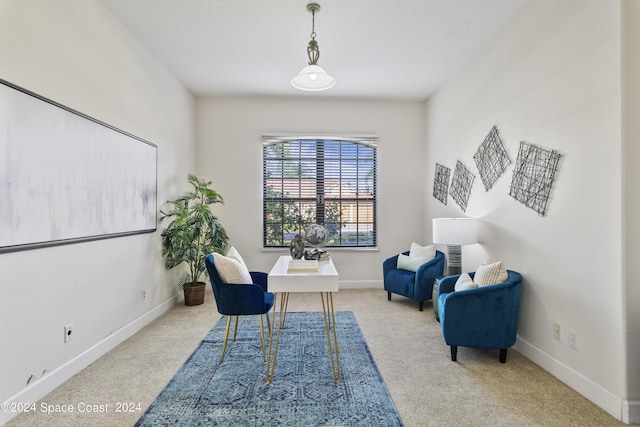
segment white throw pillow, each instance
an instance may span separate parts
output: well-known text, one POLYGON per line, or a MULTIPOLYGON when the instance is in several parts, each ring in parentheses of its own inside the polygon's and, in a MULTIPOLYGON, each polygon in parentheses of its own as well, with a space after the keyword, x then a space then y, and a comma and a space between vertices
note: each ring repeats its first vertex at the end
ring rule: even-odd
POLYGON ((217 253, 213 253, 216 268, 221 278, 225 283, 232 284, 249 284, 253 283, 251 276, 244 263, 240 263, 236 258, 227 257, 217 253))
POLYGON ((501 261, 499 261, 489 264, 483 264, 479 266, 475 273, 474 278, 474 282, 478 284, 479 287, 492 285, 494 284, 501 283, 507 280, 508 276, 506 269, 503 265, 501 261))
POLYGON ((232 258, 235 259, 240 262, 241 266, 248 271, 246 264, 241 256, 237 250, 232 246, 226 255, 228 258, 232 258))
POLYGON ((476 288, 478 287, 478 284, 474 283, 473 279, 470 277, 468 273, 462 273, 457 280, 454 286, 454 291, 458 291, 476 288))
POLYGON ((409 256, 417 258, 425 258, 430 259, 436 256, 436 252, 435 245, 421 246, 414 242, 412 242, 410 248, 409 256))
POLYGON ((399 253, 397 263, 397 269, 401 269, 416 272, 419 267, 423 264, 430 260, 431 258, 424 257, 418 258, 420 257, 415 257, 407 256, 399 253))

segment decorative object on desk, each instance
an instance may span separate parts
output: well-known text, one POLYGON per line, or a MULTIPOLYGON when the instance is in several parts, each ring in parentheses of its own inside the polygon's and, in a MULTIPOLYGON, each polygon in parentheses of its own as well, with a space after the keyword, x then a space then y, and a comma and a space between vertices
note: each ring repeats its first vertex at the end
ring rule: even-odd
POLYGON ((280 336, 281 346, 306 351, 283 351, 278 354, 277 370, 284 373, 271 383, 265 382, 260 339, 256 333, 256 319, 241 315, 237 333, 237 342, 228 350, 224 364, 211 355, 220 353, 223 344, 226 320, 222 317, 138 421, 136 426, 180 425, 211 425, 213 419, 217 425, 350 426, 381 426, 394 427, 404 425, 377 367, 353 312, 335 312, 335 320, 340 330, 338 337, 343 374, 341 382, 335 382, 332 376, 326 340, 316 339, 326 333, 322 312, 287 312, 287 331, 280 336))
POLYGON ((165 211, 161 210, 161 216, 160 221, 167 223, 161 234, 162 242, 162 252, 167 270, 186 264, 187 268, 180 276, 178 286, 185 292, 185 305, 198 305, 203 303, 205 283, 199 279, 205 271, 205 257, 212 252, 223 254, 228 244, 229 238, 223 226, 212 212, 210 206, 217 203, 224 203, 222 196, 209 187, 212 183, 192 175, 188 175, 188 182, 192 185, 193 190, 174 200, 168 200, 169 209, 165 211), (192 292, 196 292, 196 298, 191 297, 192 292))
POLYGON ((318 272, 318 260, 291 259, 288 266, 287 272, 290 273, 318 272))
POLYGON ((486 191, 490 190, 501 175, 505 172, 507 167, 512 163, 498 130, 494 125, 491 130, 476 152, 473 157, 486 191))
POLYGON ((326 242, 328 234, 326 229, 322 225, 316 224, 311 224, 307 229, 305 233, 305 238, 310 245, 316 248, 323 246, 326 242))
POLYGON ((434 243, 447 245, 447 275, 458 274, 462 272, 462 262, 461 245, 477 244, 477 221, 473 218, 434 218, 432 221, 434 243))
POLYGON ((473 174, 463 163, 458 160, 455 169, 449 193, 462 210, 465 213, 475 177, 473 174))
POLYGON ((436 167, 435 172, 433 190, 433 197, 440 201, 445 205, 447 205, 447 199, 449 188, 450 168, 447 167, 440 164, 436 163, 436 167))
POLYGON ((519 150, 514 169, 509 195, 513 197, 518 201, 537 212, 540 216, 544 216, 546 212, 551 190, 558 165, 561 156, 557 151, 544 149, 535 145, 522 141, 520 144, 519 150))
POLYGON ((302 259, 305 252, 304 247, 304 243, 300 234, 296 234, 289 244, 289 248, 292 259, 302 259))
POLYGON ((309 260, 311 260, 326 261, 330 259, 330 254, 326 251, 316 248, 309 250, 305 250, 304 255, 304 259, 309 260))

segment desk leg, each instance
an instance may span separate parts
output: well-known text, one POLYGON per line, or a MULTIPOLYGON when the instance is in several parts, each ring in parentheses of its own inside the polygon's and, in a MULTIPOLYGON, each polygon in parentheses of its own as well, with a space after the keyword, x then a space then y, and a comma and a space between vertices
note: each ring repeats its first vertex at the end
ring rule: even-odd
POLYGON ((266 374, 266 383, 272 383, 273 379, 278 348, 280 333, 284 325, 288 303, 289 293, 285 292, 280 295, 280 306, 278 324, 275 339, 275 345, 273 341, 274 335, 274 329, 276 321, 276 311, 278 295, 276 292, 274 299, 273 313, 271 325, 269 333, 269 353, 267 361, 266 374))
POLYGON ((337 334, 335 321, 333 300, 331 292, 321 292, 322 305, 329 352, 330 353, 331 363, 335 383, 341 380, 339 356, 339 351, 337 339, 337 334))

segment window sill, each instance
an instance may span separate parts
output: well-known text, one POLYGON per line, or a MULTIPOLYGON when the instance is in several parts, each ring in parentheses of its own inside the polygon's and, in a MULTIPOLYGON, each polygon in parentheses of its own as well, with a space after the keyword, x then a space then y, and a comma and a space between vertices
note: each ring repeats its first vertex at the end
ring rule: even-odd
MULTIPOLYGON (((379 247, 330 247, 328 248, 322 248, 328 252, 379 252, 379 247)), ((266 248, 262 247, 262 252, 281 252, 289 255, 289 248, 266 248)))

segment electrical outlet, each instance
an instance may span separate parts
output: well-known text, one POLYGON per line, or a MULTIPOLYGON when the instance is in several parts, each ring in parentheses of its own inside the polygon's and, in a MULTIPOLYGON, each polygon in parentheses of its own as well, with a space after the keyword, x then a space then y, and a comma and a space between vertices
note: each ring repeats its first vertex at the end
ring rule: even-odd
POLYGON ((73 325, 72 323, 67 325, 64 328, 64 343, 68 343, 68 342, 72 341, 73 337, 73 325))
POLYGON ((555 323, 553 325, 553 338, 559 341, 561 341, 561 328, 559 324, 555 323))
POLYGON ((568 343, 569 347, 575 350, 578 350, 577 345, 577 334, 573 331, 569 331, 568 338, 568 343))
POLYGON ((146 291, 147 290, 142 290, 141 293, 141 299, 144 300, 145 300, 147 296, 146 291))

